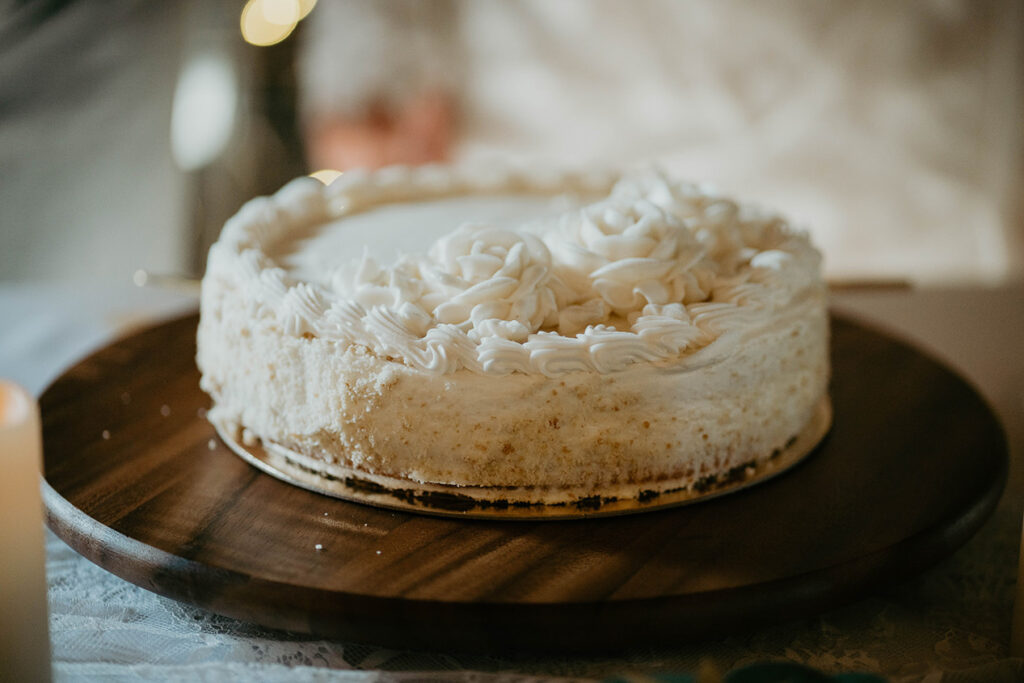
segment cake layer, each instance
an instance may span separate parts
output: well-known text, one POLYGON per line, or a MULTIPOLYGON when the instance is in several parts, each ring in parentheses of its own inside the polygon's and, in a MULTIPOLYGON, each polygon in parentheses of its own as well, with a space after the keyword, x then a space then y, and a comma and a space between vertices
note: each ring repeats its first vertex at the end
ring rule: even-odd
POLYGON ((283 481, 325 495, 392 509, 466 518, 497 519, 570 519, 627 514, 692 503, 727 494, 756 484, 783 473, 810 455, 831 426, 832 408, 828 397, 823 397, 803 431, 791 438, 783 449, 771 452, 770 456, 702 477, 694 482, 681 484, 667 480, 639 490, 636 485, 627 483, 604 485, 597 492, 587 486, 571 486, 558 488, 458 485, 433 484, 371 473, 299 454, 276 444, 260 440, 248 432, 244 443, 238 439, 239 434, 218 427, 219 436, 235 453, 254 466, 283 481))

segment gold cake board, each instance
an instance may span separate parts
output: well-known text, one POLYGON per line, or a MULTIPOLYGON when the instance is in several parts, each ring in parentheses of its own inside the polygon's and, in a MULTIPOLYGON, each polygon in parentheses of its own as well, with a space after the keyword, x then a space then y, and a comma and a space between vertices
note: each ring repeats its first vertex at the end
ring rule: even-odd
POLYGON ((662 481, 651 484, 629 484, 606 487, 599 495, 562 489, 542 490, 538 488, 465 486, 435 484, 378 475, 309 458, 276 444, 256 439, 244 444, 231 436, 234 431, 214 423, 219 436, 230 449, 248 463, 282 481, 315 492, 341 499, 388 509, 440 516, 482 519, 558 520, 623 515, 689 504, 741 490, 779 475, 808 457, 829 431, 832 421, 832 402, 825 396, 818 402, 806 426, 780 450, 726 472, 693 481, 662 481))

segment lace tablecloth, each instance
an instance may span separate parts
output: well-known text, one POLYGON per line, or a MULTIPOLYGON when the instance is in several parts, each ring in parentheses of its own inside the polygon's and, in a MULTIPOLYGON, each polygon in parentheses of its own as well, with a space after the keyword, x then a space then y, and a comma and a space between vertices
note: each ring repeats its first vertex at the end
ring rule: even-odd
MULTIPOLYGON (((836 297, 838 306, 897 330, 958 368, 980 388, 999 413, 1010 439, 1013 459, 1009 488, 994 516, 965 547, 921 576, 817 617, 717 640, 680 645, 670 651, 641 649, 616 659, 534 658, 502 659, 446 653, 401 652, 267 630, 161 597, 131 585, 90 563, 48 532, 47 545, 54 675, 59 680, 109 681, 152 680, 344 681, 351 680, 515 680, 588 679, 641 674, 730 670, 750 663, 779 660, 803 663, 826 672, 873 671, 899 681, 1024 681, 1024 660, 1009 657, 1008 648, 1020 536, 1024 479, 1019 462, 1024 444, 1024 287, 989 291, 859 293, 836 297)), ((67 365, 114 334, 145 321, 195 306, 191 297, 151 290, 18 285, 0 285, 0 319, 11 323, 0 328, 0 376, 12 378, 38 393, 67 365)))

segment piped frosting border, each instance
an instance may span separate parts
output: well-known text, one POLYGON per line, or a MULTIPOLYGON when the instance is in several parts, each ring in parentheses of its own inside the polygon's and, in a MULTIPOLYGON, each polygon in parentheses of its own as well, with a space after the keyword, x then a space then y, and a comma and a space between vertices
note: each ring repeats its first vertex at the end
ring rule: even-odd
POLYGON ((722 337, 764 325, 808 290, 821 290, 820 257, 807 238, 776 215, 731 200, 704 186, 675 182, 651 171, 620 177, 602 173, 526 173, 509 169, 429 166, 346 173, 328 187, 308 177, 295 180, 274 195, 249 201, 227 224, 210 254, 206 278, 225 279, 240 289, 288 336, 320 338, 343 345, 355 344, 424 372, 445 374, 464 369, 481 374, 538 373, 550 377, 582 371, 612 374, 638 362, 672 362, 688 357, 722 337), (461 195, 509 193, 605 195, 580 209, 567 212, 543 234, 498 229, 485 225, 456 226, 425 254, 408 255, 384 267, 367 258, 327 275, 323 284, 296 279, 270 255, 295 234, 380 204, 427 200, 461 195))

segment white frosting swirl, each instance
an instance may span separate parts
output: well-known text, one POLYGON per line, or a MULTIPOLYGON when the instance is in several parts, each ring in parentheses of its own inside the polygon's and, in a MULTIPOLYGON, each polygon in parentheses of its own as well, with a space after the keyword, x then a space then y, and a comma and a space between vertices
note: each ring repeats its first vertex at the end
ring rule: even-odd
POLYGON ((496 336, 521 342, 544 325, 555 324, 559 310, 568 298, 568 289, 552 275, 550 254, 541 240, 530 234, 467 224, 434 244, 427 259, 419 264, 426 288, 424 299, 433 305, 433 316, 441 323, 463 324, 470 322, 476 338, 496 336))
POLYGON ((211 251, 204 289, 225 286, 245 290, 259 314, 277 322, 284 334, 365 346, 373 352, 429 373, 450 373, 463 369, 484 374, 539 373, 552 377, 571 372, 617 373, 635 363, 678 361, 736 332, 762 325, 794 305, 800 292, 822 291, 819 256, 804 235, 791 231, 780 218, 735 203, 699 186, 672 182, 652 172, 621 180, 613 187, 606 176, 475 173, 456 168, 427 167, 345 175, 329 189, 307 178, 292 182, 272 198, 251 201, 227 225, 211 251), (366 257, 327 276, 322 284, 295 280, 269 256, 283 243, 319 224, 380 203, 410 201, 484 192, 560 192, 569 191, 605 192, 605 199, 567 214, 544 235, 474 224, 457 226, 423 254, 406 255, 388 267, 366 257))
POLYGON ((392 306, 403 311, 399 324, 416 337, 423 336, 432 323, 453 325, 475 341, 494 336, 522 343, 543 326, 554 325, 572 292, 552 273, 550 254, 542 241, 532 234, 475 225, 464 225, 437 241, 426 255, 407 256, 390 269, 382 268, 366 255, 351 273, 335 277, 335 288, 365 306, 392 306))
POLYGON ((563 219, 561 235, 549 236, 549 243, 560 261, 559 274, 573 286, 579 298, 589 299, 596 294, 616 315, 625 316, 648 305, 703 300, 708 294, 701 284, 706 284, 714 269, 703 258, 706 250, 680 220, 643 197, 630 201, 613 198, 592 205, 563 219), (692 271, 699 266, 700 277, 692 271))

